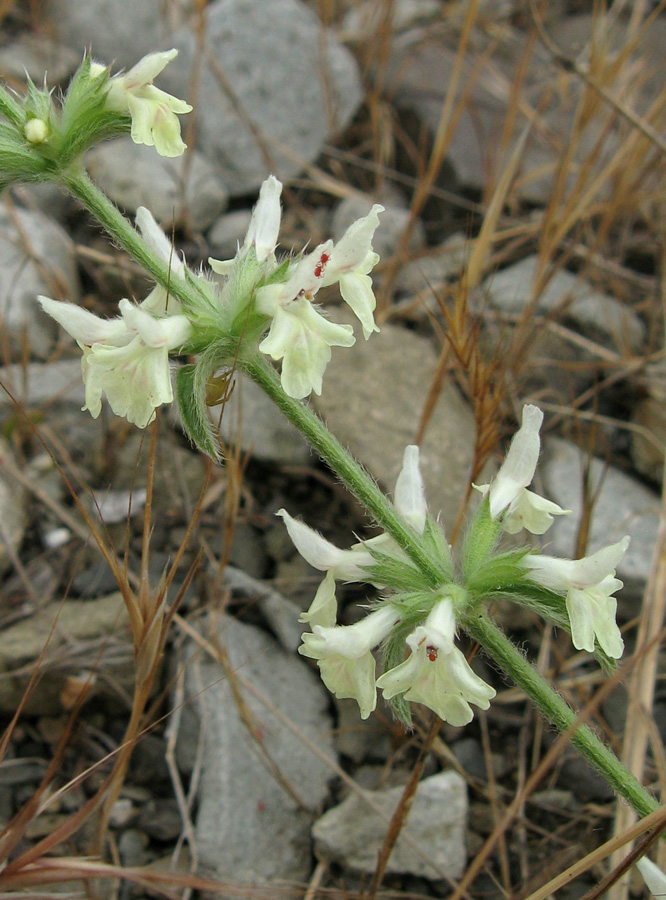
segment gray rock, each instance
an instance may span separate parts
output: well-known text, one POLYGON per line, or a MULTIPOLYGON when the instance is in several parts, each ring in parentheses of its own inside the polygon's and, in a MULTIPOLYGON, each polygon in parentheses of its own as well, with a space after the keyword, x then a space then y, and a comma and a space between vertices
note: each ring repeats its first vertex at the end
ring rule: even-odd
POLYGON ((127 867, 142 866, 147 862, 148 858, 147 848, 149 843, 148 835, 138 829, 130 828, 123 831, 118 840, 118 850, 122 864, 127 867))
MULTIPOLYGON (((46 363, 31 363, 25 366, 21 364, 10 365, 0 368, 0 382, 8 387, 17 400, 27 406, 33 406, 56 403, 71 404, 80 408, 84 403, 84 390, 81 372, 81 360, 79 359, 62 360, 46 363)), ((4 415, 5 409, 13 409, 13 401, 4 391, 0 391, 0 416, 4 415)))
POLYGON ((334 700, 338 715, 338 720, 335 735, 335 744, 337 752, 342 755, 349 757, 354 763, 359 764, 367 759, 388 759, 391 755, 391 737, 386 726, 386 718, 379 715, 374 715, 365 720, 360 719, 358 704, 352 699, 334 700))
POLYGON ((112 200, 130 212, 135 212, 139 206, 146 206, 162 226, 190 223, 196 231, 204 231, 215 221, 226 206, 227 194, 224 183, 208 160, 196 151, 190 151, 187 157, 169 159, 157 155, 152 147, 134 144, 130 136, 105 142, 92 149, 86 156, 87 166, 92 177, 112 200))
POLYGON ((131 692, 134 674, 132 645, 127 614, 120 592, 97 600, 79 601, 68 600, 51 602, 31 616, 0 631, 0 670, 3 688, 0 692, 0 710, 5 713, 14 712, 22 698, 36 662, 48 640, 48 648, 40 666, 41 677, 34 686, 24 709, 26 714, 52 715, 63 712, 60 696, 69 675, 78 675, 92 668, 105 674, 94 683, 93 692, 111 693, 114 697, 118 688, 131 692))
MULTIPOLYGON (((583 278, 560 268, 550 279, 537 298, 534 312, 544 315, 556 314, 558 318, 569 322, 588 338, 601 340, 606 345, 618 350, 636 351, 641 348, 645 335, 645 329, 640 319, 630 308, 595 288, 583 278)), ((487 278, 482 287, 484 299, 496 309, 507 315, 521 315, 533 298, 533 290, 538 268, 538 256, 531 256, 487 278)))
MULTIPOLYGON (((438 359, 432 345, 427 339, 403 328, 385 324, 379 334, 375 334, 366 342, 357 328, 357 343, 351 348, 335 349, 325 374, 321 398, 312 398, 313 404, 341 443, 388 489, 392 490, 401 467, 405 446, 414 442, 421 414, 438 359)), ((450 531, 454 523, 469 480, 473 454, 475 431, 473 415, 453 386, 447 382, 441 392, 421 447, 421 464, 430 512, 436 515, 441 511, 443 525, 450 531)), ((336 321, 354 323, 351 314, 337 309, 329 309, 330 317, 336 321)))
POLYGON ((213 627, 226 656, 225 667, 203 656, 199 645, 192 640, 183 650, 185 681, 184 718, 178 734, 178 755, 181 765, 189 769, 195 760, 200 736, 202 741, 201 777, 195 835, 200 862, 221 879, 233 878, 234 882, 258 884, 280 879, 306 881, 312 868, 309 835, 311 820, 308 811, 313 811, 324 801, 330 769, 307 743, 311 740, 326 757, 333 758, 331 721, 326 713, 328 698, 316 675, 296 655, 284 651, 272 638, 260 630, 222 615, 207 620, 213 627), (265 706, 245 683, 266 697, 271 706, 265 706))
POLYGON ((6 205, 0 205, 0 316, 5 334, 18 349, 26 341, 33 354, 46 356, 58 331, 57 323, 43 312, 37 301, 37 295, 42 294, 58 299, 78 300, 80 290, 73 245, 66 233, 61 227, 39 212, 20 209, 10 210, 6 205))
POLYGON ((614 796, 614 791, 606 779, 593 768, 584 758, 577 756, 566 759, 562 765, 558 782, 562 784, 573 793, 576 799, 584 803, 597 802, 610 802, 614 796))
MULTIPOLYGON (((387 866, 388 873, 406 873, 432 879, 457 878, 464 872, 466 861, 465 832, 467 816, 467 794, 464 779, 456 772, 450 770, 423 780, 418 786, 406 825, 397 842, 387 866)), ((403 792, 402 786, 389 789, 350 794, 341 804, 325 813, 314 825, 313 834, 320 854, 339 863, 346 869, 369 874, 374 871, 388 825, 403 792)))
POLYGON ((211 256, 220 259, 230 259, 235 256, 239 244, 242 244, 251 220, 251 209, 243 209, 227 213, 217 220, 208 233, 207 238, 211 256))
POLYGON ((38 35, 25 31, 0 49, 0 76, 3 81, 14 79, 21 82, 25 81, 26 75, 37 85, 43 84, 45 78, 50 87, 63 82, 73 74, 80 62, 83 52, 83 45, 75 50, 68 48, 44 35, 38 35))
MULTIPOLYGON (((575 132, 573 159, 569 160, 566 189, 572 189, 584 163, 589 163, 596 175, 617 148, 617 130, 614 111, 601 107, 577 129, 575 123, 584 87, 577 75, 563 73, 541 47, 536 47, 531 54, 529 70, 521 87, 521 100, 540 113, 523 149, 514 194, 535 203, 545 203, 567 142, 575 132)), ((460 91, 466 93, 466 102, 453 131, 447 150, 447 161, 460 185, 482 191, 487 187, 489 175, 495 179, 527 124, 526 117, 519 115, 507 143, 505 129, 513 98, 513 86, 523 74, 524 34, 520 29, 505 28, 500 39, 485 37, 476 28, 463 63, 460 91)), ((446 38, 434 39, 434 30, 414 28, 396 39, 389 55, 386 89, 398 106, 416 114, 433 136, 437 134, 448 89, 456 64, 457 53, 454 44, 445 45, 446 38)), ((663 67, 663 53, 655 48, 654 58, 663 67)), ((565 53, 574 55, 566 41, 562 45, 565 53)), ((611 190, 608 181, 601 192, 611 190)), ((645 99, 637 107, 645 110, 645 99)), ((492 3, 494 13, 500 4, 492 3)))
POLYGON ((285 181, 318 155, 324 142, 348 123, 362 99, 358 68, 351 54, 323 26, 315 13, 299 0, 217 0, 205 8, 204 48, 202 53, 193 30, 181 29, 170 42, 181 54, 160 77, 160 86, 181 98, 189 99, 193 62, 202 62, 200 83, 195 101, 198 133, 197 148, 218 165, 231 196, 253 192, 272 170, 285 181))
MULTIPOLYGON (((337 206, 333 215, 332 228, 332 236, 336 241, 340 239, 350 225, 358 219, 367 215, 375 202, 380 202, 386 207, 380 215, 380 225, 373 238, 373 249, 383 259, 389 258, 397 251, 401 237, 409 221, 410 211, 389 200, 381 200, 376 201, 372 198, 360 195, 352 195, 344 200, 337 206)), ((425 245, 425 231, 421 221, 417 220, 411 231, 408 249, 415 253, 425 245)))
MULTIPOLYGON (((618 596, 620 601, 641 596, 650 571, 652 556, 657 534, 661 505, 658 496, 634 478, 598 459, 592 459, 589 474, 589 495, 595 498, 590 528, 587 555, 608 544, 615 543, 625 535, 630 535, 631 543, 617 570, 617 576, 625 582, 625 586, 618 596)), ((573 510, 573 515, 557 517, 553 525, 546 534, 546 553, 571 558, 575 551, 575 543, 582 516, 583 481, 587 459, 577 446, 563 439, 552 438, 545 441, 544 454, 539 469, 547 496, 561 506, 573 510)))
MULTIPOLYGON (((311 458, 311 452, 303 436, 284 416, 257 385, 249 379, 237 373, 235 387, 222 415, 220 430, 220 435, 225 442, 239 442, 244 452, 249 452, 259 460, 295 465, 307 463, 311 458)), ((210 407, 211 417, 216 426, 220 418, 221 406, 210 407)))
POLYGON ((240 597, 257 604, 264 618, 282 646, 285 650, 295 651, 300 644, 304 626, 297 621, 301 610, 292 602, 268 585, 257 580, 245 572, 233 566, 225 566, 223 585, 232 589, 235 598, 240 597))
POLYGON ((397 293, 414 295, 423 292, 430 295, 450 279, 459 278, 470 253, 470 244, 468 238, 462 233, 455 233, 438 248, 429 250, 428 255, 410 261, 400 269, 395 285, 397 293))
POLYGON ((57 184, 50 182, 18 185, 13 187, 12 192, 21 206, 31 210, 37 209, 60 224, 66 224, 66 220, 78 207, 73 197, 57 184))
POLYGON ((363 2, 348 10, 342 22, 341 31, 345 40, 355 42, 362 42, 367 41, 368 35, 388 26, 394 34, 407 28, 436 19, 441 10, 438 0, 396 0, 387 7, 379 6, 371 0, 363 0, 363 2), (387 10, 390 17, 390 25, 383 20, 387 10))
POLYGON ((17 461, 8 442, 0 436, 0 573, 4 572, 12 565, 12 557, 18 550, 23 539, 28 519, 28 498, 26 490, 19 484, 5 468, 7 462, 16 467, 17 461))
POLYGON ((664 475, 664 449, 666 445, 666 361, 662 358, 646 367, 642 387, 646 394, 636 405, 632 413, 632 422, 638 429, 631 432, 631 453, 634 464, 639 472, 655 482, 662 482, 664 475))
POLYGON ((176 841, 183 827, 183 821, 175 798, 158 798, 147 803, 142 809, 137 823, 138 827, 151 837, 159 841, 176 841))
POLYGON ((48 23, 59 43, 66 45, 82 55, 84 48, 90 48, 94 58, 108 64, 114 63, 114 69, 131 67, 145 54, 160 49, 163 44, 168 43, 171 31, 182 23, 183 15, 192 4, 186 0, 176 0, 167 4, 160 0, 143 0, 131 3, 126 0, 88 0, 84 4, 74 0, 49 0, 44 5, 48 23))

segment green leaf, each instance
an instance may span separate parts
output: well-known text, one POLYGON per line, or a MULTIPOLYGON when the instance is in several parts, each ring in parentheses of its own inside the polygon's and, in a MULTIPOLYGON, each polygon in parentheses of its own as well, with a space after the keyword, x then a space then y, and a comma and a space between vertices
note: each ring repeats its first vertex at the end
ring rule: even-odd
POLYGON ((220 448, 214 434, 213 426, 205 402, 205 379, 201 391, 201 379, 199 366, 187 365, 179 369, 176 376, 176 395, 183 427, 188 436, 196 447, 217 461, 220 457, 220 448))
MULTIPOLYGON (((402 626, 394 630, 382 647, 381 652, 382 666, 384 673, 403 663, 405 655, 405 636, 413 629, 402 626)), ((411 729, 412 723, 410 705, 404 698, 403 693, 391 698, 387 703, 393 715, 407 729, 411 729)))
POLYGON ((390 554, 384 553, 370 546, 366 542, 365 547, 376 561, 376 565, 364 567, 366 575, 365 579, 375 584, 386 585, 398 590, 407 591, 428 590, 431 586, 428 578, 422 571, 406 560, 401 560, 390 554))
POLYGON ((501 534, 501 523, 491 518, 488 497, 486 496, 476 512, 467 530, 463 546, 462 559, 462 570, 465 583, 471 582, 477 569, 487 560, 495 548, 501 534))
POLYGON ((531 590, 533 584, 522 562, 525 556, 530 552, 528 548, 520 548, 492 556, 481 562, 471 575, 466 585, 469 592, 479 598, 484 595, 517 589, 522 590, 531 590))
POLYGON ((428 514, 422 538, 427 548, 436 558, 441 565, 446 578, 453 581, 453 576, 454 570, 450 546, 442 529, 438 523, 428 514))

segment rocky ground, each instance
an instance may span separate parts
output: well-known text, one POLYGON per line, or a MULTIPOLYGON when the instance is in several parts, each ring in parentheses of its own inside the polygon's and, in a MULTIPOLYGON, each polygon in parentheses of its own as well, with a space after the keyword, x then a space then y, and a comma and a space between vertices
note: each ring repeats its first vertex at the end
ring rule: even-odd
MULTIPOLYGON (((315 410, 386 489, 392 489, 406 443, 418 440, 430 504, 454 540, 467 511, 469 480, 492 472, 523 401, 538 402, 547 414, 539 489, 574 514, 548 532, 548 552, 577 557, 630 533, 633 542, 617 574, 625 582, 618 608, 630 659, 640 628, 659 630, 662 598, 649 594, 660 521, 666 410, 663 291, 665 18, 641 6, 600 15, 581 3, 553 2, 543 24, 520 2, 463 4, 424 0, 306 3, 296 0, 217 0, 208 3, 52 0, 1 7, 0 77, 20 91, 27 74, 54 87, 66 84, 86 46, 102 61, 126 68, 151 49, 177 47, 180 53, 159 84, 196 106, 184 129, 190 153, 168 161, 122 137, 89 151, 90 174, 128 214, 147 204, 192 265, 231 254, 245 233, 259 185, 270 170, 285 182, 283 249, 338 236, 377 200, 387 207, 376 242, 379 334, 333 356, 315 410)), ((138 743, 109 824, 111 860, 127 866, 205 875, 224 882, 227 896, 271 895, 344 896, 369 884, 390 820, 429 726, 425 709, 406 735, 383 707, 363 722, 354 703, 332 699, 300 655, 298 612, 310 604, 319 576, 296 553, 275 513, 283 505, 342 547, 369 528, 365 515, 256 387, 239 379, 220 423, 229 461, 214 469, 189 446, 170 410, 159 415, 149 570, 154 583, 177 552, 200 496, 199 520, 176 576, 172 597, 199 551, 202 555, 174 622, 146 732, 138 743)), ((118 586, 71 497, 75 493, 133 574, 140 570, 149 438, 105 409, 97 422, 81 411, 80 353, 35 303, 42 292, 112 316, 120 296, 144 297, 149 283, 71 200, 51 186, 13 188, 0 202, 0 309, 3 315, 0 408, 0 709, 5 725, 26 700, 0 763, 0 823, 25 808, 55 757, 50 802, 35 812, 17 852, 61 827, 96 790, 125 731, 134 675, 131 639, 118 586), (61 745, 82 681, 95 685, 67 740, 61 745)), ((408 822, 389 863, 382 889, 400 896, 446 896, 477 862, 467 897, 526 897, 612 835, 616 804, 608 787, 570 749, 562 749, 516 808, 510 806, 555 739, 522 696, 479 655, 473 663, 499 698, 465 730, 443 725, 427 759, 408 822)), ((576 707, 584 707, 607 682, 595 663, 526 611, 498 605, 496 618, 576 707)), ((649 677, 643 781, 657 786, 663 776, 666 703, 658 678, 649 677)), ((632 680, 624 675, 592 714, 595 727, 621 752, 632 680)), ((94 827, 89 821, 52 852, 87 856, 94 827)), ((608 870, 602 860, 557 896, 582 897, 608 870)), ((341 592, 345 622, 353 621, 369 590, 351 584, 341 592)), ((148 891, 123 880, 122 897, 148 891)))

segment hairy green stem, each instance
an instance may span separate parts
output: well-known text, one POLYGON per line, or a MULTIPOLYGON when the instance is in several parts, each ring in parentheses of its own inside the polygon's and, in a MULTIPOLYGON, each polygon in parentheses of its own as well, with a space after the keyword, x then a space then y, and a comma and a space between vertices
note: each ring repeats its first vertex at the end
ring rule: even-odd
POLYGON ((303 403, 288 396, 282 388, 279 377, 271 364, 260 354, 254 353, 246 358, 240 357, 238 364, 268 395, 291 422, 295 425, 349 489, 366 508, 382 528, 389 533, 426 575, 434 587, 448 579, 436 561, 424 547, 416 532, 406 524, 393 505, 375 483, 371 477, 330 432, 318 416, 303 403))
POLYGON ((660 805, 656 800, 624 766, 610 749, 584 724, 577 724, 576 714, 493 622, 485 615, 465 617, 460 623, 467 633, 477 641, 500 668, 510 676, 541 711, 545 718, 563 732, 572 730, 571 741, 593 766, 608 782, 618 794, 625 798, 639 815, 645 816, 655 811, 660 805))
POLYGON ((183 279, 176 275, 164 261, 148 247, 139 233, 106 196, 90 179, 85 171, 78 166, 61 173, 59 177, 63 184, 81 203, 86 209, 102 223, 114 240, 134 258, 159 284, 166 288, 188 308, 192 305, 193 290, 183 279))

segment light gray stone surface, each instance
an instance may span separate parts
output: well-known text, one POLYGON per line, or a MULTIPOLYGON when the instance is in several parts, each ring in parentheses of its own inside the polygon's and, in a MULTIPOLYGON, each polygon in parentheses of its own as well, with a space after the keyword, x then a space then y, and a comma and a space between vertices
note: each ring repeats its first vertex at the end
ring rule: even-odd
MULTIPOLYGON (((433 879, 456 878, 463 874, 466 863, 465 830, 467 818, 467 791, 464 779, 456 772, 449 770, 423 780, 418 786, 406 825, 388 862, 387 872, 412 874, 433 879)), ((365 792, 365 796, 353 792, 341 804, 325 813, 314 825, 313 834, 320 854, 341 864, 345 869, 368 874, 374 872, 378 855, 385 837, 388 825, 403 793, 402 786, 388 789, 365 792)))
POLYGON ((188 641, 183 653, 185 684, 184 718, 178 734, 178 753, 181 766, 192 767, 200 736, 202 741, 201 777, 196 832, 199 859, 206 869, 224 880, 256 884, 283 879, 307 881, 311 868, 310 830, 313 813, 324 800, 331 771, 305 740, 312 741, 325 756, 333 759, 332 724, 327 713, 328 697, 318 678, 296 654, 284 652, 275 640, 260 630, 223 615, 215 619, 215 638, 226 652, 227 668, 204 656, 198 644, 188 641), (279 711, 280 717, 264 706, 240 679, 248 682, 279 711), (232 684, 237 688, 248 720, 244 724, 232 684), (285 787, 287 783, 299 798, 300 804, 285 787))
MULTIPOLYGON (((383 259, 390 257, 397 251, 401 238, 410 218, 409 209, 388 200, 376 200, 368 196, 352 195, 338 204, 333 215, 332 226, 332 236, 336 241, 341 238, 349 226, 358 219, 367 215, 375 202, 383 203, 385 209, 379 216, 380 224, 373 237, 373 249, 383 259)), ((417 219, 410 233, 409 251, 416 252, 425 245, 425 231, 421 221, 417 219)))
POLYGON ((40 212, 16 208, 12 210, 4 204, 0 204, 0 317, 5 335, 10 338, 16 348, 20 348, 25 340, 33 355, 45 356, 51 348, 59 326, 43 312, 37 301, 37 295, 42 294, 58 299, 78 300, 80 290, 73 244, 62 228, 40 212))
MULTIPOLYGON (((401 467, 405 446, 413 442, 417 433, 421 414, 436 366, 436 354, 431 341, 401 327, 385 324, 379 334, 373 334, 366 343, 358 327, 353 348, 333 348, 332 359, 326 370, 321 398, 312 397, 312 404, 319 411, 333 433, 380 482, 383 487, 392 490, 401 467)), ((446 382, 441 393, 422 444, 420 457, 429 508, 433 515, 441 514, 445 529, 450 530, 454 523, 469 480, 474 444, 475 428, 472 413, 454 387, 446 382)), ((337 308, 329 310, 330 317, 336 321, 354 323, 353 315, 337 308)))
POLYGON ((11 714, 15 712, 31 677, 35 663, 48 641, 48 648, 39 668, 42 676, 32 690, 24 710, 26 714, 52 715, 63 712, 60 694, 69 675, 79 675, 91 668, 106 675, 95 682, 94 690, 108 691, 107 685, 115 682, 122 690, 131 692, 134 674, 132 643, 125 606, 119 592, 100 599, 81 601, 68 600, 52 602, 32 615, 0 631, 0 668, 2 688, 0 692, 0 711, 11 714))
POLYGON ((23 538, 28 518, 28 499, 26 491, 15 479, 7 469, 5 464, 9 463, 13 467, 17 467, 17 460, 9 444, 4 438, 0 438, 0 574, 5 571, 11 566, 12 556, 19 548, 23 538))
POLYGON ((219 259, 230 259, 234 257, 238 248, 243 242, 251 220, 251 210, 247 208, 230 212, 220 217, 212 226, 207 236, 208 245, 212 256, 219 259))
MULTIPOLYGON (((81 359, 77 358, 43 363, 34 362, 27 365, 16 364, 0 367, 0 383, 7 386, 17 400, 28 405, 35 405, 56 402, 70 403, 81 407, 84 403, 84 390, 81 372, 81 359)), ((0 390, 0 412, 13 407, 13 401, 4 391, 0 390)))
POLYGON ((10 42, 0 48, 0 76, 3 80, 14 79, 23 82, 27 75, 35 84, 40 85, 46 76, 47 84, 52 87, 60 83, 73 74, 81 60, 83 53, 83 47, 76 51, 57 42, 44 35, 38 35, 25 32, 18 35, 10 42))
MULTIPOLYGON (((610 349, 632 351, 640 350, 645 334, 643 323, 631 308, 597 289, 585 279, 561 268, 550 279, 539 295, 535 308, 538 314, 557 314, 558 319, 570 322, 586 337, 603 341, 610 349)), ((529 256, 509 267, 497 272, 485 280, 482 286, 483 298, 493 307, 508 315, 520 315, 532 299, 534 282, 537 275, 538 261, 537 256, 529 256)))
POLYGON ((168 43, 171 31, 182 23, 185 13, 194 5, 188 0, 140 0, 133 2, 126 0, 87 0, 83 3, 78 0, 48 0, 44 4, 47 21, 58 41, 76 51, 80 58, 86 48, 91 49, 94 58, 108 64, 114 64, 114 70, 131 67, 145 54, 158 50, 168 43))
MULTIPOLYGON (((593 458, 590 467, 589 494, 595 498, 590 528, 587 555, 608 544, 617 542, 625 535, 631 536, 631 543, 617 570, 617 576, 625 582, 625 587, 619 596, 626 599, 640 597, 648 577, 657 533, 660 511, 659 497, 636 479, 614 467, 608 467, 602 460, 593 458)), ((545 553, 572 558, 575 553, 575 543, 583 511, 583 488, 586 458, 577 446, 563 439, 551 438, 546 441, 539 469, 547 496, 564 508, 573 510, 572 516, 559 516, 545 535, 545 553)))
POLYGON ((304 626, 298 622, 301 609, 269 585, 257 580, 238 568, 227 565, 224 572, 223 586, 231 589, 236 597, 242 597, 249 603, 257 605, 266 621, 284 649, 295 652, 300 644, 304 626))
MULTIPOLYGON (((237 373, 235 388, 224 409, 221 421, 220 434, 224 441, 239 441, 243 450, 249 452, 259 460, 298 465, 312 460, 313 456, 303 436, 284 416, 257 385, 249 379, 237 373)), ((211 419, 217 425, 220 415, 220 406, 210 408, 211 419)))
POLYGON ((140 206, 146 206, 162 226, 187 223, 197 231, 204 231, 216 220, 227 204, 227 193, 224 183, 211 163, 197 151, 191 151, 188 157, 169 159, 156 154, 154 148, 135 144, 129 135, 100 144, 87 154, 86 159, 90 175, 115 203, 132 213, 140 206))
POLYGON ((357 63, 331 32, 326 31, 312 9, 298 0, 217 0, 206 7, 203 51, 191 29, 183 27, 170 42, 181 54, 160 76, 160 86, 177 96, 190 100, 196 106, 197 148, 218 166, 231 196, 253 192, 271 171, 285 181, 318 155, 324 142, 347 125, 362 99, 357 63), (189 96, 194 60, 201 63, 201 78, 196 99, 189 96))

